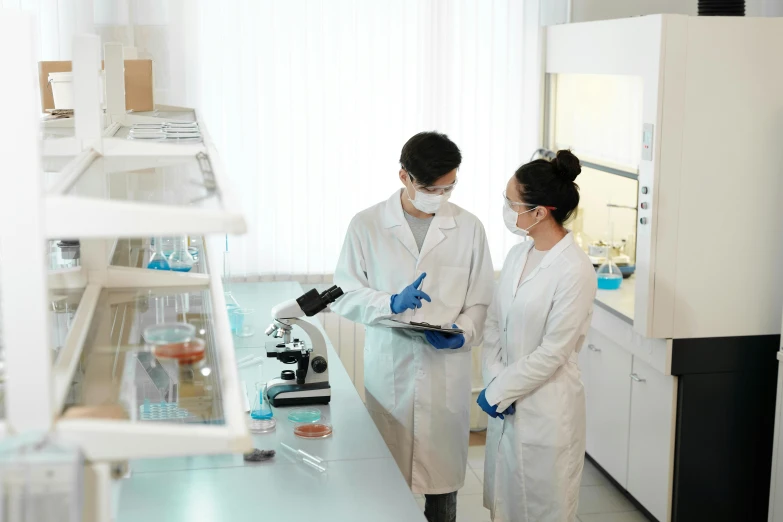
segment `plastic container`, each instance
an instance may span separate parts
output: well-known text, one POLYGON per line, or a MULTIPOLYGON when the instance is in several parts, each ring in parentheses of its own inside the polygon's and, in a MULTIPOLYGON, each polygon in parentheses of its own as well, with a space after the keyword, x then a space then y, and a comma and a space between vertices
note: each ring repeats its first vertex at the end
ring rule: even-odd
POLYGON ((74 109, 73 92, 73 72, 51 72, 48 76, 48 80, 52 90, 55 109, 60 110, 70 110, 74 109))
POLYGON ((165 323, 146 327, 143 332, 143 337, 146 343, 153 345, 161 345, 189 341, 195 337, 195 326, 187 323, 165 323))
POLYGON ((297 424, 294 428, 294 433, 297 437, 307 439, 316 439, 325 438, 331 436, 333 431, 332 426, 327 423, 318 422, 316 423, 311 423, 297 424))
POLYGON ((315 423, 321 420, 321 414, 320 410, 313 408, 296 408, 288 413, 288 421, 295 423, 315 423))
POLYGON ((84 458, 80 448, 67 444, 63 441, 55 441, 48 438, 38 438, 38 434, 29 434, 22 435, 5 435, 0 453, 0 520, 4 522, 38 522, 54 520, 61 522, 81 522, 83 518, 83 505, 85 493, 84 471, 85 465, 84 458))
POLYGON ((176 359, 180 365, 191 365, 204 359, 205 355, 205 343, 203 339, 195 338, 187 341, 156 346, 154 352, 156 357, 166 359, 176 359))

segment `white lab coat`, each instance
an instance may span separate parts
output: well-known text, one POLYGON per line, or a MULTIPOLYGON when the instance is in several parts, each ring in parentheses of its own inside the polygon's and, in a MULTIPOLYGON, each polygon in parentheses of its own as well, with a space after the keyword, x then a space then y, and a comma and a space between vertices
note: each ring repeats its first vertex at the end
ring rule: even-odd
POLYGON ((445 203, 432 221, 420 253, 402 210, 399 190, 387 200, 357 214, 350 224, 333 280, 346 294, 330 307, 335 312, 355 322, 366 325, 364 376, 367 408, 414 493, 439 494, 457 491, 464 483, 468 447, 471 392, 471 347, 481 342, 486 313, 493 291, 493 267, 483 226, 476 217, 450 202, 445 203), (435 350, 422 335, 380 326, 378 321, 389 318, 418 321, 438 325, 456 324, 465 331, 465 345, 459 350, 435 350), (421 287, 432 299, 414 313, 410 310, 396 316, 390 310, 390 297, 412 283, 423 272, 428 273, 421 287))
POLYGON ((590 324, 596 288, 596 274, 588 258, 575 243, 570 233, 547 253, 538 266, 518 285, 532 241, 515 246, 509 253, 488 315, 482 359, 487 401, 501 412, 514 402, 517 414, 489 420, 485 463, 484 504, 491 511, 494 522, 570 522, 575 520, 585 448, 585 400, 577 358, 590 324))

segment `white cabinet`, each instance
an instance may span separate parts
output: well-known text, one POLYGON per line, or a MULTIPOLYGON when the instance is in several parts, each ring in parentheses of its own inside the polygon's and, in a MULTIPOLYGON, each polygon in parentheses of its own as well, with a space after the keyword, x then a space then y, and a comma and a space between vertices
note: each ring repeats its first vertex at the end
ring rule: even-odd
MULTIPOLYGON (((635 342, 635 337, 626 335, 631 325, 594 321, 579 357, 579 361, 586 393, 587 427, 586 451, 593 459, 652 514, 661 522, 671 521, 671 508, 677 384, 676 378, 665 374, 647 361, 639 346, 654 345, 635 342)), ((645 340, 654 343, 663 340, 645 340)))
POLYGON ((632 368, 632 355, 595 330, 591 330, 587 345, 585 350, 590 379, 587 391, 587 443, 588 453, 620 484, 625 488, 627 480, 631 387, 629 376, 632 368))
POLYGON ((628 479, 626 489, 652 514, 661 522, 671 520, 671 502, 676 404, 676 379, 658 372, 635 356, 633 362, 630 419, 630 433, 628 451, 628 479))

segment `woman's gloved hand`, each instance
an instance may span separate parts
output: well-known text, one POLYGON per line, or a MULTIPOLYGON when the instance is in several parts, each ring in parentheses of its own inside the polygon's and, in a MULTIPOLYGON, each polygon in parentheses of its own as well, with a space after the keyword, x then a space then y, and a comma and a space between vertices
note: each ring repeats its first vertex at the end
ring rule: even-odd
POLYGON ((512 403, 503 413, 503 415, 512 415, 516 412, 514 404, 512 403))
POLYGON ((398 314, 408 309, 416 309, 422 307, 421 298, 431 303, 431 298, 424 292, 419 289, 423 280, 426 276, 426 273, 422 273, 412 284, 406 287, 398 294, 392 295, 390 304, 391 310, 394 314, 398 314))
MULTIPOLYGON (((437 349, 459 349, 464 345, 465 339, 463 334, 449 334, 433 331, 425 331, 425 337, 430 344, 437 349)), ((452 328, 457 328, 455 323, 452 328)))
MULTIPOLYGON (((487 389, 483 389, 480 393, 477 399, 477 403, 483 411, 487 413, 490 417, 495 418, 499 418, 504 419, 504 413, 497 413, 497 406, 490 406, 485 396, 486 390, 487 389)), ((505 411, 507 412, 514 407, 512 405, 505 411)))

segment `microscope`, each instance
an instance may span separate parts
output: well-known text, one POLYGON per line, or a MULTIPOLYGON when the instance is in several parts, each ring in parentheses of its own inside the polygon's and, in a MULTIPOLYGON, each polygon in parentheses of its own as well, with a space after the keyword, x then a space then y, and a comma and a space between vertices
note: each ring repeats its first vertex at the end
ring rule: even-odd
POLYGON ((265 331, 266 335, 282 340, 282 342, 270 343, 266 346, 267 357, 277 359, 285 364, 298 365, 296 370, 283 370, 279 378, 267 382, 267 397, 273 406, 285 406, 315 404, 329 404, 331 396, 331 390, 328 378, 328 359, 325 339, 320 329, 302 317, 311 317, 322 311, 330 304, 343 295, 343 290, 335 285, 320 294, 314 289, 297 298, 276 305, 272 310, 273 323, 265 331), (293 326, 299 326, 310 337, 310 344, 297 338, 292 339, 293 326))

